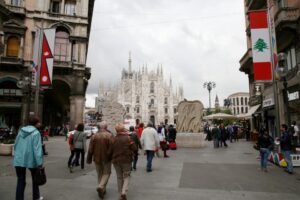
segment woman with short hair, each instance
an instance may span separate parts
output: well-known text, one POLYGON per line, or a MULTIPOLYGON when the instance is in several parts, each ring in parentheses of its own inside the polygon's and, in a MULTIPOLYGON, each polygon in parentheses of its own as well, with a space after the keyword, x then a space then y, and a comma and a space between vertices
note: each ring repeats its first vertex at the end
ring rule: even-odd
POLYGON ((17 136, 14 147, 14 155, 13 164, 16 170, 17 177, 16 200, 24 200, 24 193, 26 182, 26 167, 30 170, 32 178, 32 182, 33 200, 41 200, 44 198, 40 196, 39 186, 35 183, 34 178, 36 172, 37 172, 38 168, 42 167, 43 163, 43 156, 41 135, 38 129, 41 125, 39 120, 40 119, 34 116, 30 116, 28 121, 28 125, 20 129, 17 136))
POLYGON ((77 130, 75 130, 73 137, 73 141, 75 152, 76 157, 75 158, 71 165, 70 170, 71 174, 73 172, 73 168, 75 164, 79 162, 79 157, 81 157, 81 169, 84 169, 84 161, 86 149, 86 133, 84 133, 84 125, 83 123, 79 123, 77 126, 77 130))

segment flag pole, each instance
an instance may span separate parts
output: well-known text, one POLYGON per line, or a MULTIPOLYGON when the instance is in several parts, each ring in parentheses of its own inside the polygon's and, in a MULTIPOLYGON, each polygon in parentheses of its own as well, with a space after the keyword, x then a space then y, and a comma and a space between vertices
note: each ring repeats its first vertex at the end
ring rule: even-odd
POLYGON ((279 137, 280 135, 280 115, 279 108, 278 91, 278 87, 276 79, 276 68, 277 63, 274 62, 274 54, 275 52, 277 57, 277 53, 276 34, 276 29, 274 21, 273 14, 274 14, 272 10, 273 5, 270 4, 270 0, 267 0, 267 6, 268 20, 269 26, 268 24, 269 32, 270 44, 272 44, 271 53, 272 73, 272 82, 274 98, 275 118, 276 120, 275 133, 272 133, 273 137, 279 137))
POLYGON ((36 83, 35 95, 34 108, 34 114, 37 116, 39 116, 39 99, 40 81, 40 71, 41 65, 42 53, 43 33, 43 29, 41 28, 39 28, 39 37, 38 54, 38 60, 36 72, 37 73, 36 80, 37 78, 36 83))

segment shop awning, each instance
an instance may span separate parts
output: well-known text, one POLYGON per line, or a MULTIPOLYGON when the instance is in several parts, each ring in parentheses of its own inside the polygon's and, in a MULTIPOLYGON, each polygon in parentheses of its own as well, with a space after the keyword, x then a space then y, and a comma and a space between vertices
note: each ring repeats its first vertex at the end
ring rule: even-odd
POLYGON ((249 111, 248 112, 248 113, 245 114, 243 118, 248 119, 252 118, 252 115, 258 110, 261 105, 257 105, 250 107, 249 111))

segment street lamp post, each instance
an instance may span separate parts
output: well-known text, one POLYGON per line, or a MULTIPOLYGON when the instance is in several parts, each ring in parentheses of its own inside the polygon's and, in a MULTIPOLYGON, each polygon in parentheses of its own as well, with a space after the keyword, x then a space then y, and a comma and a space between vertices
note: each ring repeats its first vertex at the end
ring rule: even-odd
POLYGON ((205 82, 203 86, 203 87, 208 89, 209 95, 209 112, 211 108, 211 90, 216 87, 216 86, 215 82, 209 81, 210 82, 205 82))
POLYGON ((26 116, 26 120, 25 120, 27 124, 30 115, 31 105, 30 107, 31 103, 31 94, 32 90, 31 85, 31 78, 28 76, 24 76, 22 79, 18 80, 17 85, 20 89, 25 90, 27 93, 28 91, 27 98, 27 107, 26 116))
POLYGON ((284 89, 283 92, 284 108, 285 120, 288 126, 290 125, 291 119, 290 121, 289 108, 289 102, 288 97, 287 82, 286 77, 288 73, 287 65, 287 61, 286 54, 284 53, 279 53, 278 56, 278 66, 276 70, 276 72, 279 78, 279 80, 282 80, 283 82, 284 89))

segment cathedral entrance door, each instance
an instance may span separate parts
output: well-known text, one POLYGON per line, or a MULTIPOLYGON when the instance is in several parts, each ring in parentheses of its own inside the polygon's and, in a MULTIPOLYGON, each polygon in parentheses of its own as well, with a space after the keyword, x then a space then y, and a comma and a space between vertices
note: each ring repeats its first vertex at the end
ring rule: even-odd
POLYGON ((153 124, 155 127, 155 117, 156 116, 152 115, 150 116, 150 120, 153 124))

